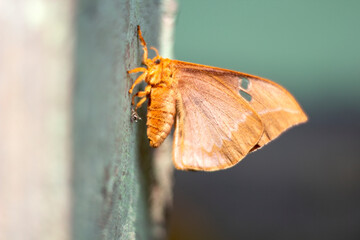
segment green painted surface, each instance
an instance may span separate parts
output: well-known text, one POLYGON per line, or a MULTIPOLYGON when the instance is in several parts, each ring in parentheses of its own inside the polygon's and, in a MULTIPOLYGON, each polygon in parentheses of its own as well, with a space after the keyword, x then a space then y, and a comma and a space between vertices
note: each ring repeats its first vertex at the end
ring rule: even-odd
MULTIPOLYGON (((156 41, 159 29, 159 1, 95 1, 84 1, 78 1, 75 32, 76 38, 75 58, 76 62, 75 67, 73 128, 74 142, 73 146, 74 164, 73 181, 74 185, 73 194, 73 239, 150 239, 151 234, 148 210, 148 188, 150 172, 150 158, 148 142, 145 136, 145 123, 134 123, 130 121, 131 111, 130 98, 128 91, 133 81, 135 76, 128 77, 126 71, 140 65, 140 56, 142 52, 137 38, 136 25, 140 24, 147 40, 151 44, 157 46, 156 41)), ((143 118, 145 113, 140 113, 143 118)))

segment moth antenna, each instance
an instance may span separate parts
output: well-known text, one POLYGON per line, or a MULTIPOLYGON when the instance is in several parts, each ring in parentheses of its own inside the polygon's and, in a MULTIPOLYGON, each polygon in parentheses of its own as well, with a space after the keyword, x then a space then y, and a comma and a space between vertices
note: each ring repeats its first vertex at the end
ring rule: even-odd
POLYGON ((143 63, 146 63, 146 61, 148 57, 148 52, 146 43, 142 35, 142 33, 140 29, 140 27, 141 26, 137 25, 137 29, 140 41, 143 46, 144 55, 143 56, 143 63))
POLYGON ((146 43, 142 35, 142 33, 140 29, 140 27, 141 26, 137 25, 137 29, 139 37, 140 40, 142 45, 145 47, 147 47, 146 43))
POLYGON ((158 50, 154 47, 150 47, 151 50, 155 51, 155 52, 157 56, 153 59, 159 59, 160 57, 158 50))

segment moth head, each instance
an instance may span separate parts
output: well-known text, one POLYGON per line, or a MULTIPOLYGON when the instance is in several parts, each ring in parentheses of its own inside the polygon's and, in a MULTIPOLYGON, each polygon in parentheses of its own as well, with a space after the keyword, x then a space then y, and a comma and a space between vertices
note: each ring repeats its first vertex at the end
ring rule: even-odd
POLYGON ((162 63, 162 58, 159 56, 158 56, 153 59, 147 59, 145 63, 145 64, 147 67, 147 71, 146 82, 153 85, 156 84, 160 83, 161 79, 162 63))
POLYGON ((145 60, 144 64, 148 67, 148 69, 154 68, 158 68, 161 64, 162 62, 162 58, 159 56, 157 56, 152 59, 149 58, 145 60))

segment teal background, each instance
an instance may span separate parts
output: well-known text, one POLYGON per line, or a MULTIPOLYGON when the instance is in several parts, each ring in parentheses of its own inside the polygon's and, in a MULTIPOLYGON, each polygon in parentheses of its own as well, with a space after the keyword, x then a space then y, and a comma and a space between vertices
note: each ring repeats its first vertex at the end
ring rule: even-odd
POLYGON ((275 141, 247 157, 236 166, 228 170, 212 173, 176 172, 174 202, 174 210, 171 218, 170 237, 174 239, 360 239, 360 60, 360 1, 309 0, 301 1, 276 0, 220 1, 210 0, 204 1, 184 0, 179 2, 175 41, 175 59, 235 70, 268 78, 284 86, 296 97, 309 116, 309 122, 288 131, 275 141))
POLYGON ((214 0, 202 1, 196 1, 184 0, 179 2, 179 13, 176 26, 175 57, 179 60, 214 66, 250 73, 271 79, 285 86, 297 97, 301 99, 302 104, 311 108, 333 108, 330 103, 342 102, 352 105, 360 106, 359 90, 360 86, 360 1, 309 0, 301 1, 278 0, 272 1, 261 0, 243 1, 218 1, 214 0))

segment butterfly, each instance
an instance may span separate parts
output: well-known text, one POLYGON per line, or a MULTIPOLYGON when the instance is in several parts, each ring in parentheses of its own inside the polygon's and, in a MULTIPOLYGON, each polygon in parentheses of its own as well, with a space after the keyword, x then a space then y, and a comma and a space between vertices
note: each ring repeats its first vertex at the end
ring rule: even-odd
POLYGON ((158 147, 170 133, 175 121, 175 127, 173 145, 173 161, 176 168, 181 170, 210 171, 225 169, 233 166, 241 160, 249 153, 258 149, 279 136, 283 132, 293 126, 307 121, 307 116, 293 96, 284 88, 276 83, 264 78, 240 72, 164 58, 160 56, 156 48, 150 47, 157 55, 153 58, 148 58, 148 49, 139 26, 137 26, 138 37, 143 47, 143 63, 146 67, 139 67, 128 71, 129 74, 142 72, 128 91, 132 94, 135 86, 144 81, 148 84, 143 91, 139 91, 132 96, 132 105, 135 105, 135 97, 141 98, 135 106, 135 112, 148 98, 147 117, 147 134, 151 147, 158 147))

